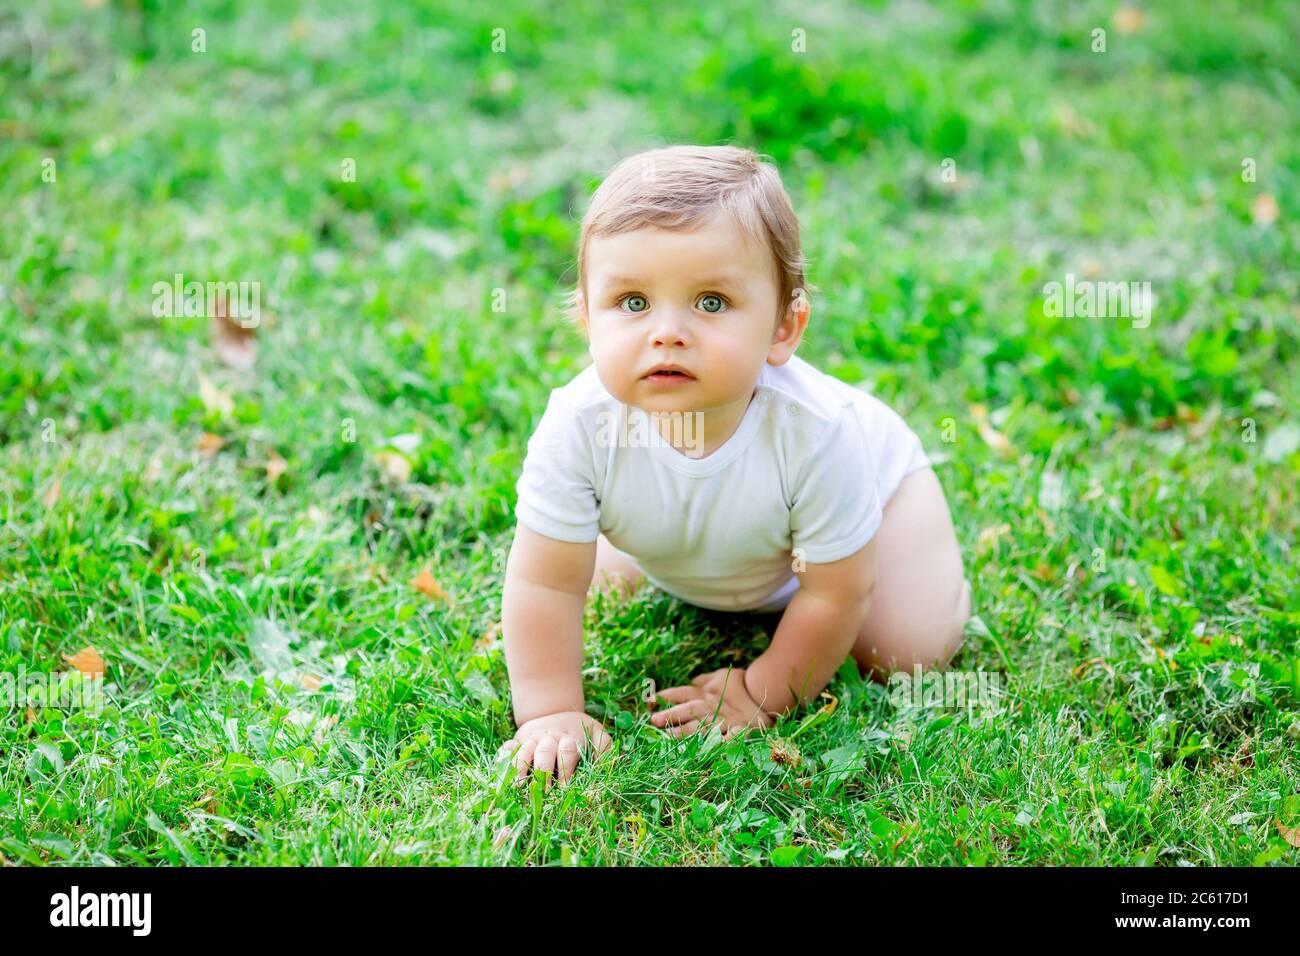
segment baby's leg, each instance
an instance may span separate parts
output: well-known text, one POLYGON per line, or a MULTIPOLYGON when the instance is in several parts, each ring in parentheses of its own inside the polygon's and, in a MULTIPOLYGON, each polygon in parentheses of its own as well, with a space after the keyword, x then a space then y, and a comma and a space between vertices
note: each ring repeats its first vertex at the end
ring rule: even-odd
POLYGON ((624 596, 634 593, 641 583, 644 577, 643 573, 630 556, 613 546, 603 534, 598 537, 596 559, 593 577, 588 593, 611 586, 618 588, 624 596))
POLYGON ((894 669, 911 672, 915 663, 924 668, 945 665, 961 646, 965 621, 970 617, 971 595, 949 511, 942 489, 932 469, 928 467, 907 474, 885 507, 882 524, 877 534, 877 579, 870 609, 851 655, 865 671, 884 681, 894 669))

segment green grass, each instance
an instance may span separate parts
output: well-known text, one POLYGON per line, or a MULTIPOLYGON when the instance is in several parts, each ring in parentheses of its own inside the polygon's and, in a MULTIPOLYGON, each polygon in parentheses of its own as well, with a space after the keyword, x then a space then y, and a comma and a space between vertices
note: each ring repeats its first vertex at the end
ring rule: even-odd
POLYGON ((1300 67, 1295 4, 1161 3, 1134 34, 1118 29, 1112 4, 849 4, 578 5, 560 16, 539 0, 480 15, 455 4, 241 4, 67 3, 0 15, 0 671, 54 671, 87 644, 107 659, 108 706, 100 714, 41 706, 0 711, 0 856, 21 863, 395 863, 1296 864, 1277 826, 1300 826, 1300 614, 1295 543, 1300 500, 1300 67), (648 590, 627 604, 603 595, 589 606, 585 678, 589 707, 615 734, 615 757, 585 768, 567 790, 514 789, 491 759, 513 729, 501 640, 493 638, 523 447, 550 391, 584 366, 587 351, 561 318, 583 199, 618 156, 666 142, 745 143, 776 158, 800 214, 817 293, 802 356, 898 407, 936 457, 966 557, 978 616, 955 668, 999 672, 1009 695, 997 714, 893 706, 887 689, 846 671, 829 686, 835 708, 791 715, 764 739, 675 741, 650 728, 640 698, 647 676, 665 687, 762 649, 754 621, 705 613, 648 590), (188 280, 261 282, 265 314, 252 371, 224 366, 203 317, 154 318, 150 287, 180 271, 188 280), (1158 299, 1151 324, 1045 316, 1041 287, 1067 274, 1151 282, 1158 299), (430 600, 410 582, 427 565, 449 596, 430 600), (1264 193, 1278 203, 1276 222, 1255 222, 1264 193), (390 478, 394 452, 412 465, 405 483, 390 478), (944 158, 956 160, 957 189, 939 180, 944 158), (979 405, 1010 447, 980 431, 979 405), (807 31, 807 53, 791 53, 792 29, 807 31), (1257 664, 1254 699, 1235 683, 1257 664), (1108 31, 1107 53, 1089 49, 1096 26, 1108 31), (493 28, 506 29, 507 52, 491 52, 493 28), (206 29, 206 53, 190 52, 194 28, 206 29))

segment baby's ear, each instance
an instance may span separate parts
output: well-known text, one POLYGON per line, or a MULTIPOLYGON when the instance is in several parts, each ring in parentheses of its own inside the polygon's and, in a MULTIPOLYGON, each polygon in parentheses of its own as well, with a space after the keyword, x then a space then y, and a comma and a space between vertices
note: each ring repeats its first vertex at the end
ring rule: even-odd
POLYGON ((802 288, 798 288, 792 293, 791 310, 794 315, 802 319, 806 319, 811 310, 810 302, 806 294, 802 288))
POLYGON ((587 317, 585 301, 581 291, 576 290, 568 294, 566 302, 566 314, 572 325, 586 336, 587 330, 587 317))
POLYGON ((574 314, 575 322, 580 330, 589 337, 587 304, 583 293, 579 290, 575 295, 574 314))

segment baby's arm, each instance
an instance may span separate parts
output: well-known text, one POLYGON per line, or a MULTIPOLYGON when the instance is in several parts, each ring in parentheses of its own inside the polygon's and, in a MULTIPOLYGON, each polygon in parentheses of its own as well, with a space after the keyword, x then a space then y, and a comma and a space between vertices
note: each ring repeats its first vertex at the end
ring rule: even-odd
POLYGON ((745 689, 762 710, 774 716, 817 697, 849 655, 865 621, 876 581, 876 552, 874 539, 850 557, 827 564, 808 564, 801 574, 800 586, 789 603, 767 650, 754 660, 744 672, 745 689))
POLYGON ((578 759, 577 747, 589 735, 598 752, 610 743, 599 722, 585 714, 585 701, 581 681, 584 607, 594 568, 597 542, 573 543, 546 537, 519 523, 508 559, 502 600, 502 630, 518 734, 506 746, 519 748, 515 761, 522 779, 531 764, 539 770, 557 770, 560 779, 568 780, 578 759))

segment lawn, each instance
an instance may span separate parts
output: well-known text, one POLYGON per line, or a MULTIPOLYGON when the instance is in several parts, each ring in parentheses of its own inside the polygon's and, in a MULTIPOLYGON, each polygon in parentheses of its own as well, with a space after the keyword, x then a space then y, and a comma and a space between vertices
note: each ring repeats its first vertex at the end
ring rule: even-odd
POLYGON ((1296 556, 1300 474, 1300 8, 1295 3, 872 3, 544 4, 263 3, 34 2, 0 14, 0 673, 39 679, 0 707, 0 859, 23 864, 369 864, 1294 865, 1300 861, 1300 606, 1296 556), (584 676, 589 710, 610 728, 616 748, 565 788, 514 787, 493 755, 514 730, 498 618, 522 453, 549 395, 590 360, 562 313, 584 200, 619 156, 674 141, 751 145, 777 161, 801 218, 815 292, 802 357, 894 405, 921 436, 948 497, 972 582, 976 615, 954 669, 993 675, 1004 693, 986 707, 925 706, 844 669, 821 700, 760 737, 671 739, 649 726, 642 691, 756 655, 766 638, 752 619, 707 613, 648 589, 626 603, 602 593, 589 602, 584 676), (1089 317, 1051 307, 1045 286, 1070 282, 1149 283, 1149 314, 1089 317), (260 297, 255 328, 210 296, 191 310, 157 290, 185 282, 247 283, 260 297), (102 695, 74 707, 46 674, 99 669, 102 695))

